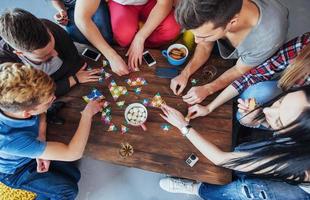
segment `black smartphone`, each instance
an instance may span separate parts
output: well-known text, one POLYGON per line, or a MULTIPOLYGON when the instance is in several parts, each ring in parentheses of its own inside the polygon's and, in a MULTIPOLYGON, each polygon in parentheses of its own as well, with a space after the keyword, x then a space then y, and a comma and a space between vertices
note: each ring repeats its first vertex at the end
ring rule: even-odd
POLYGON ((155 73, 156 71, 156 76, 160 77, 161 78, 173 78, 175 77, 179 74, 179 70, 175 68, 171 68, 157 67, 155 73))
POLYGON ((149 67, 150 67, 156 64, 156 60, 153 58, 149 52, 150 51, 145 51, 143 54, 143 58, 145 62, 146 62, 149 67))
POLYGON ((92 60, 97 61, 98 61, 98 58, 99 60, 101 54, 95 51, 91 50, 87 48, 83 51, 82 55, 92 60))

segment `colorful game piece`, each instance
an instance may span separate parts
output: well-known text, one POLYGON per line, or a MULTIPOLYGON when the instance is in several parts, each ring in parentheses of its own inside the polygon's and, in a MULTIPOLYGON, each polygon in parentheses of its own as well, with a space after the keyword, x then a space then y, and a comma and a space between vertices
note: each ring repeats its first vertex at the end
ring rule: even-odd
POLYGON ((197 84, 198 82, 198 80, 196 79, 191 79, 191 83, 193 86, 197 84))
POLYGON ((103 66, 104 67, 105 67, 109 65, 109 64, 107 60, 103 60, 103 64, 102 62, 103 66))
POLYGON ((133 78, 125 80, 125 81, 128 85, 132 87, 136 86, 140 86, 147 85, 147 83, 145 79, 140 77, 135 77, 137 78, 133 78))
POLYGON ((172 127, 168 124, 162 124, 161 127, 162 130, 165 131, 169 131, 171 128, 172 127))
POLYGON ((105 115, 111 115, 111 108, 109 107, 104 109, 103 109, 102 113, 105 113, 105 115))
POLYGON ((141 103, 145 106, 149 106, 150 104, 149 99, 147 98, 145 99, 143 99, 141 103))
POLYGON ((134 89, 135 94, 140 95, 142 90, 142 87, 139 87, 134 89))
POLYGON ((124 134, 128 132, 129 130, 129 128, 124 125, 121 125, 121 133, 124 134))
POLYGON ((107 131, 112 132, 117 131, 117 127, 112 123, 111 123, 107 131))
POLYGON ((104 82, 104 78, 102 77, 101 76, 98 80, 99 83, 103 83, 104 82))
POLYGON ((103 123, 107 125, 111 123, 112 117, 110 115, 104 116, 102 114, 102 119, 103 123))
POLYGON ((105 98, 100 91, 95 88, 91 91, 91 93, 86 96, 84 96, 82 97, 87 104, 90 100, 92 100, 104 99, 105 98))
POLYGON ((101 68, 100 73, 101 77, 105 79, 107 79, 111 77, 113 75, 109 73, 104 70, 104 68, 101 68))
POLYGON ((133 155, 134 151, 133 147, 128 143, 121 143, 121 147, 119 151, 120 156, 123 158, 125 158, 133 155))
POLYGON ((152 98, 151 102, 151 106, 159 108, 162 104, 166 104, 165 102, 159 93, 158 93, 152 98))
POLYGON ((122 86, 117 86, 114 80, 112 80, 109 86, 109 89, 111 94, 115 101, 119 98, 119 96, 128 94, 126 87, 122 86))
POLYGON ((93 68, 89 66, 85 69, 88 71, 91 71, 92 69, 93 68))
POLYGON ((104 101, 103 108, 105 108, 111 104, 107 101, 104 101))
POLYGON ((120 101, 116 102, 116 104, 119 108, 123 108, 124 104, 125 106, 125 101, 120 101))

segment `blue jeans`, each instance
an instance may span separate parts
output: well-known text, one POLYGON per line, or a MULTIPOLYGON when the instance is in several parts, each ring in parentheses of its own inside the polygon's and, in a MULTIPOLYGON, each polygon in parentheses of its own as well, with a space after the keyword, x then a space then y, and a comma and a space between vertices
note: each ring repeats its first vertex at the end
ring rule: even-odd
MULTIPOLYGON (((101 34, 106 41, 110 44, 112 43, 113 39, 112 29, 111 27, 109 10, 107 4, 105 0, 101 0, 100 4, 96 11, 92 17, 93 22, 95 23, 101 34)), ((86 44, 90 44, 88 40, 85 37, 80 31, 76 25, 74 19, 74 6, 68 8, 67 12, 69 20, 68 25, 64 27, 68 33, 73 40, 80 43, 86 44)))
POLYGON ((68 162, 64 162, 52 161, 49 168, 49 171, 45 173, 37 173, 36 169, 37 165, 35 160, 33 160, 25 165, 17 169, 14 174, 6 174, 0 173, 0 181, 6 185, 13 188, 22 189, 33 192, 37 194, 37 200, 74 200, 78 193, 78 186, 77 184, 80 178, 80 171, 73 164, 68 162))
POLYGON ((202 183, 199 189, 199 196, 205 200, 310 200, 310 195, 297 186, 288 184, 289 183, 268 180, 251 178, 241 177, 227 185, 215 185, 206 183, 202 183))
MULTIPOLYGON (((277 81, 263 81, 265 82, 260 82, 256 84, 251 86, 243 92, 240 96, 241 99, 244 99, 255 98, 257 104, 261 105, 269 101, 277 96, 282 93, 282 90, 281 89, 277 87, 277 81)), ((237 112, 236 117, 238 121, 241 119, 242 115, 241 113, 237 112)))

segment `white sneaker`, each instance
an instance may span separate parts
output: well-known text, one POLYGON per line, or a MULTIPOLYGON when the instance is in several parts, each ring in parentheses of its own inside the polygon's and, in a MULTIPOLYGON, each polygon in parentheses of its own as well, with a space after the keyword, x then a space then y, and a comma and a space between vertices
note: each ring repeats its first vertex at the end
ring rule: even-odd
POLYGON ((189 180, 183 179, 170 178, 168 177, 169 178, 164 178, 159 181, 159 184, 162 189, 169 192, 174 193, 183 193, 187 194, 198 195, 198 190, 200 186, 201 183, 194 183, 194 182, 189 180))

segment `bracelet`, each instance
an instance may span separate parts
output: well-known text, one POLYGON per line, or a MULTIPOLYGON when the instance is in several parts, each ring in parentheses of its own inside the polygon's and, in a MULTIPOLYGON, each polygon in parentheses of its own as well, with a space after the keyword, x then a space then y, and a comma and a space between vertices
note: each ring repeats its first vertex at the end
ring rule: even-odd
POLYGON ((72 75, 73 79, 75 80, 76 84, 80 84, 80 83, 76 75, 72 75))

